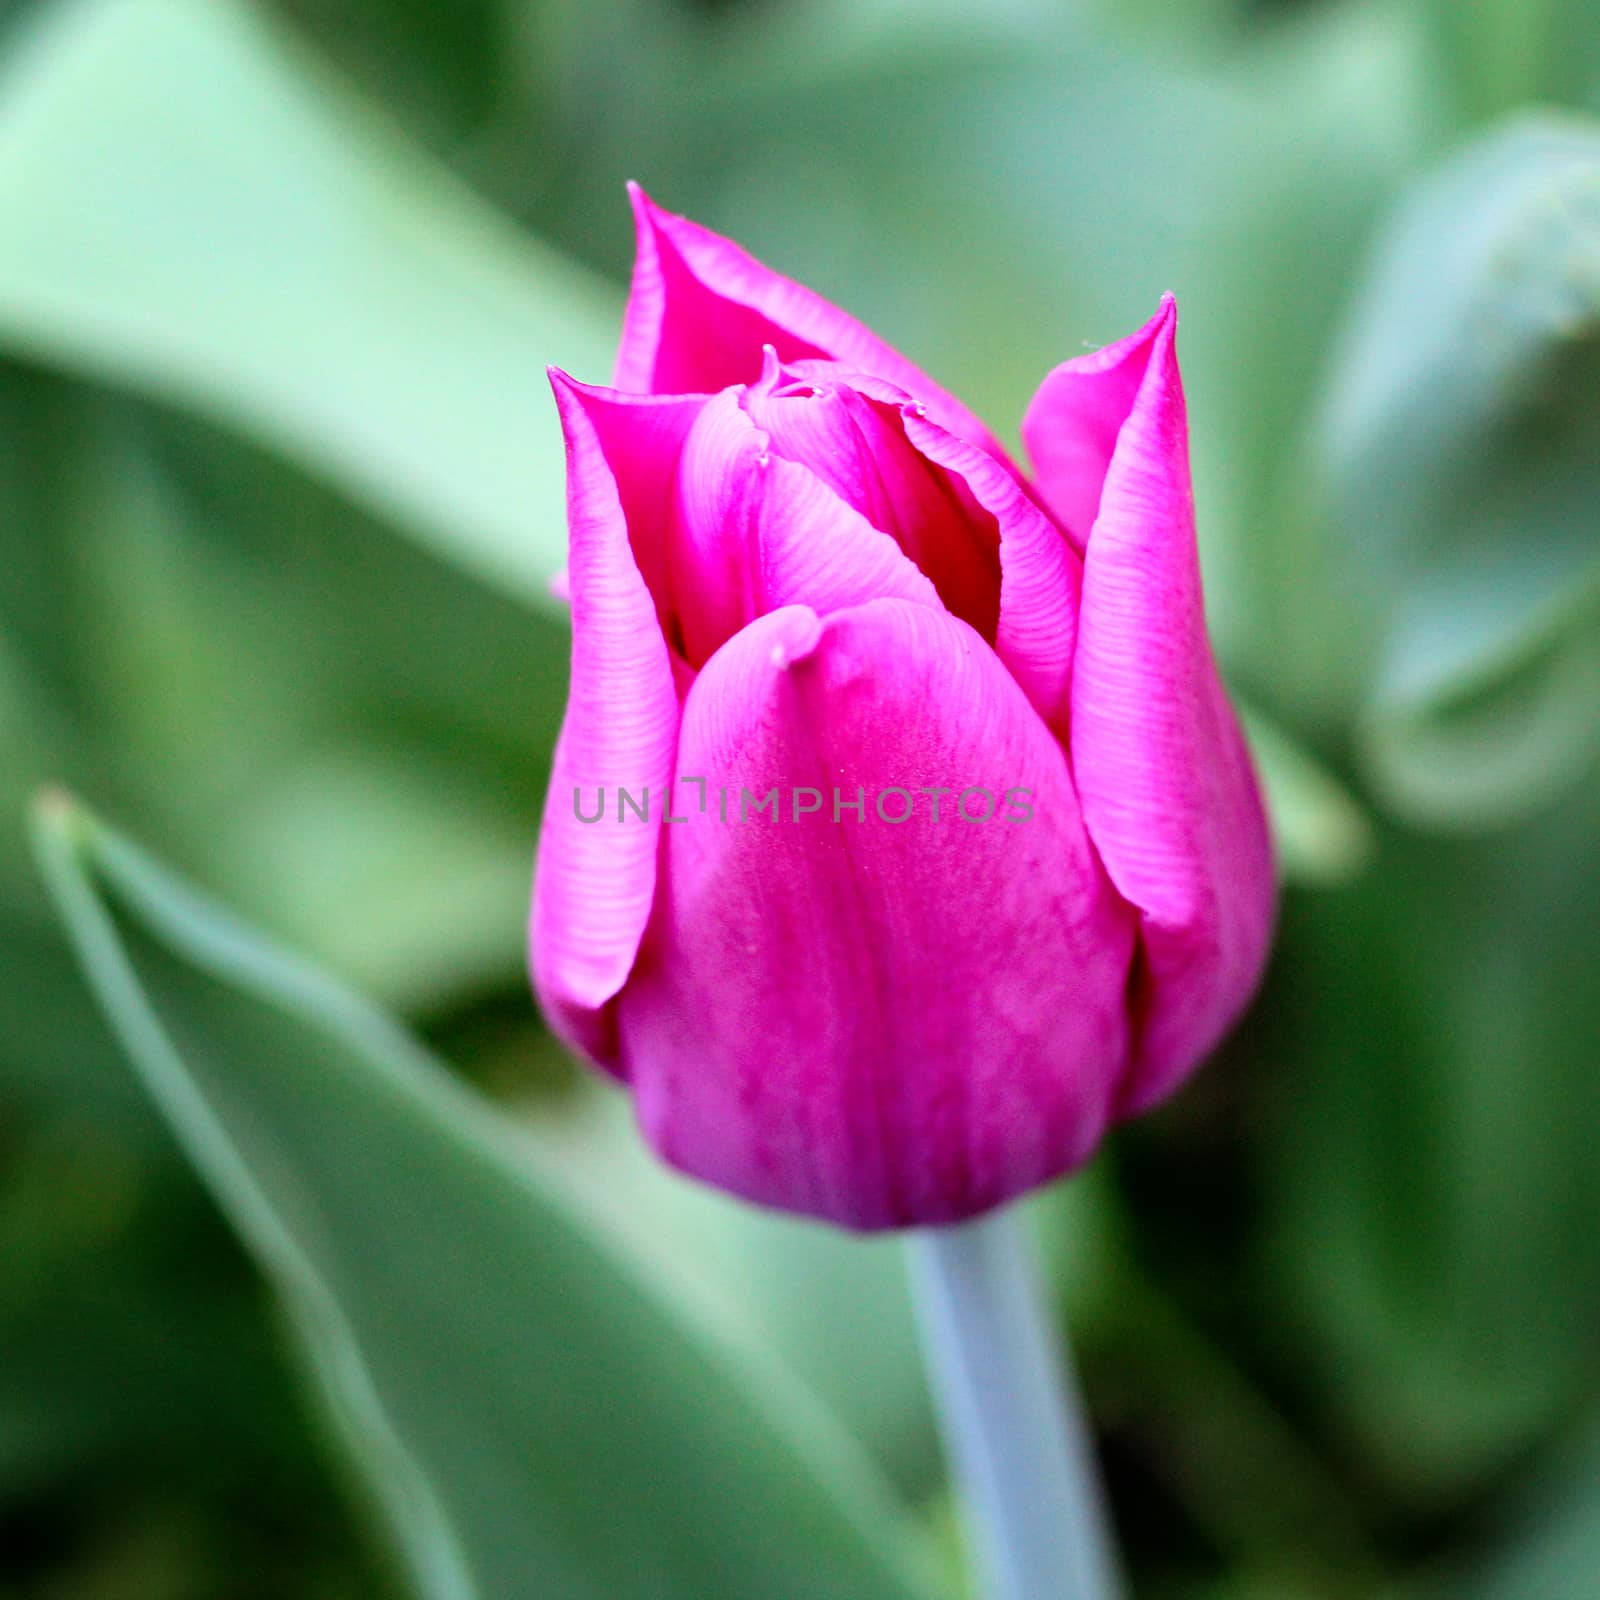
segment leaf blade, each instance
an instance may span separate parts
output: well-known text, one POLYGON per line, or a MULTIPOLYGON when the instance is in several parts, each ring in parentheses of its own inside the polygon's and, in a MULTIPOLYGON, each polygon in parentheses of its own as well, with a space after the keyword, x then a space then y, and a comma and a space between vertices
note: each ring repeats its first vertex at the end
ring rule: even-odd
POLYGON ((758 1591, 854 1600, 927 1596, 919 1553, 858 1453, 782 1372, 763 1369, 601 1239, 481 1106, 392 1024, 314 970, 264 943, 60 797, 41 804, 35 829, 41 863, 109 1018, 184 1147, 291 1308, 293 1326, 383 1509, 420 1593, 442 1600, 534 1592, 553 1597, 704 1596, 731 1570, 758 1591), (266 1053, 272 1070, 195 1059, 196 1044, 262 1039, 299 1046, 266 1053), (112 906, 152 944, 137 964, 112 906), (196 978, 225 991, 206 1008, 196 978), (260 1002, 244 1028, 239 997, 260 1002))
POLYGON ((594 374, 608 365, 616 314, 610 290, 503 219, 237 0, 79 0, 49 13, 7 60, 0 96, 0 341, 15 353, 196 410, 273 447, 480 576, 535 604, 548 604, 547 580, 564 563, 563 460, 542 371, 551 362, 594 374))

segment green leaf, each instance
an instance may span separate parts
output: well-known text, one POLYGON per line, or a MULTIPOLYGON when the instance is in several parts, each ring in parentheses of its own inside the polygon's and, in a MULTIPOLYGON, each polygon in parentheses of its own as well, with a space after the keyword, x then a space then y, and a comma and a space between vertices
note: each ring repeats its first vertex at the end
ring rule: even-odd
POLYGON ((1424 0, 1423 10, 1440 64, 1452 85, 1461 116, 1471 119, 1501 114, 1538 95, 1550 65, 1557 0, 1424 0))
POLYGON ((514 229, 237 0, 75 0, 47 11, 5 62, 0 107, 0 344, 25 357, 189 407, 263 441, 477 573, 539 603, 564 556, 563 457, 542 368, 553 362, 592 376, 606 370, 617 321, 612 296, 577 268, 514 229))
POLYGON ((1594 906, 1600 895, 1600 799, 1593 785, 1577 785, 1550 814, 1482 841, 1386 828, 1372 870, 1346 890, 1286 901, 1274 959, 1277 973, 1251 1017, 1252 1041, 1263 1084, 1262 1211, 1270 1220, 1261 1314, 1283 1314, 1312 1407, 1326 1415, 1391 1509, 1441 1509, 1492 1489, 1553 1428, 1570 1419, 1594 1385, 1594 1331, 1600 1318, 1600 1256, 1593 1246, 1600 1187, 1593 1129, 1600 1124, 1600 1077, 1594 1072, 1594 1041, 1600 1037, 1594 906))
POLYGON ((1600 570, 1526 615, 1507 604, 1516 584, 1511 571, 1463 574, 1420 593, 1393 644, 1386 677, 1364 729, 1365 752, 1378 783, 1397 808, 1416 818, 1458 826, 1491 826, 1544 803, 1553 792, 1579 779, 1600 754, 1600 570))
POLYGON ((542 1600, 694 1600, 731 1591, 836 1600, 926 1597, 922 1552, 862 1457, 785 1371, 764 1365, 688 1294, 671 1298, 666 1279, 614 1246, 525 1145, 379 1013, 230 919, 62 797, 51 796, 36 811, 39 856, 100 1001, 152 1097, 282 1298, 306 1360, 419 1588, 431 1600, 539 1594, 542 1600))
MULTIPOLYGON (((27 796, 48 780, 105 793, 138 830, 256 919, 406 1015, 479 996, 522 970, 529 845, 562 707, 568 627, 441 562, 299 473, 213 426, 82 385, 18 374, 0 385, 0 438, 14 432, 18 448, 0 467, 0 765, 0 878, 0 895, 41 899, 23 828, 27 796)), ((0 1054, 38 1051, 38 1042, 11 1036, 0 1054)))
POLYGON ((922 1367, 900 1242, 893 1238, 862 1239, 781 1214, 727 1204, 723 1196, 652 1161, 639 1159, 639 1137, 627 1099, 598 1086, 591 1091, 552 1099, 534 1108, 531 1129, 542 1152, 622 1235, 691 1278, 758 1342, 775 1352, 850 1424, 899 1483, 912 1493, 928 1493, 943 1473, 922 1367))
POLYGON ((434 752, 348 741, 343 749, 317 749, 287 761, 261 778, 216 825, 212 853, 230 890, 268 923, 350 981, 409 1012, 431 1012, 496 985, 513 991, 524 981, 526 905, 531 854, 531 819, 516 816, 434 752))
POLYGON ((1590 1422, 1587 1435, 1541 1474, 1532 1494, 1524 1495, 1516 1516, 1492 1554, 1470 1571, 1453 1575, 1437 1592, 1440 1600, 1573 1600, 1591 1588, 1600 1566, 1600 1430, 1590 1422))
POLYGON ((1287 880, 1325 887, 1340 884, 1356 876, 1369 862, 1374 845, 1370 820, 1356 800, 1317 761, 1278 726, 1250 708, 1240 706, 1241 717, 1266 797, 1280 869, 1287 880))
POLYGON ((1470 148, 1417 190, 1397 218, 1357 312, 1327 410, 1323 460, 1354 581, 1386 597, 1387 641, 1370 697, 1364 738, 1374 780, 1395 809, 1431 825, 1474 826, 1500 822, 1543 802, 1586 766, 1595 751, 1600 695, 1594 597, 1600 588, 1592 525, 1600 487, 1600 123, 1541 115, 1512 124, 1470 148))
POLYGON ((1527 102, 1600 104, 1600 41, 1591 0, 1421 0, 1420 8, 1437 71, 1454 102, 1458 120, 1475 120, 1503 114, 1527 102))
POLYGON ((6 753, 0 760, 0 815, 6 819, 0 826, 0 891, 8 901, 20 891, 14 881, 14 861, 9 846, 13 820, 25 803, 27 790, 36 785, 66 740, 61 736, 52 707, 46 704, 22 658, 5 636, 0 634, 0 749, 6 753))

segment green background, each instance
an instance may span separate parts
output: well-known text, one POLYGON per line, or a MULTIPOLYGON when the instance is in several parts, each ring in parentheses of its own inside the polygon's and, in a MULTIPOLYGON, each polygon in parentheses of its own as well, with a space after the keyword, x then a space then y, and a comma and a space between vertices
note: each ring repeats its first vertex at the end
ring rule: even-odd
POLYGON ((1005 438, 1054 362, 1125 333, 1177 291, 1211 625, 1266 774, 1287 882, 1276 954, 1259 1003, 1214 1063, 1166 1109, 1118 1133, 1088 1174, 1029 1203, 1081 1361, 1135 1594, 1177 1600, 1590 1600, 1600 1589, 1600 19, 1589 0, 700 0, 0 0, 0 1596, 42 1600, 388 1596, 459 1600, 945 1600, 962 1592, 960 1538, 922 1388, 898 1250, 747 1212, 658 1172, 637 1147, 621 1099, 579 1073, 541 1032, 521 972, 531 845, 563 693, 567 628, 545 585, 564 554, 561 447, 543 368, 607 376, 631 249, 627 177, 851 308, 979 409, 1005 438), (53 801, 28 852, 28 799, 46 781, 68 785, 118 832, 53 801))

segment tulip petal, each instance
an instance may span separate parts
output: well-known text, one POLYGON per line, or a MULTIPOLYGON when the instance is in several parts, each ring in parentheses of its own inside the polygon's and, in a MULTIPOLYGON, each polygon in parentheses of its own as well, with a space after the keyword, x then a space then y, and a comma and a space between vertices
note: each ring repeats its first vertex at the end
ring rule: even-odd
POLYGON ((825 614, 880 596, 897 596, 937 608, 942 604, 932 584, 886 532, 877 529, 809 469, 774 452, 770 438, 742 409, 740 391, 728 390, 705 404, 684 447, 668 584, 688 660, 697 666, 754 617, 799 602, 825 614))
POLYGON ((675 493, 685 443, 694 424, 711 397, 691 394, 667 396, 638 395, 580 382, 553 370, 551 375, 566 427, 568 411, 582 411, 586 432, 609 470, 626 527, 630 549, 665 628, 670 625, 670 586, 668 572, 675 493))
POLYGON ((651 596, 633 555, 617 480, 595 425, 590 396, 561 374, 551 374, 567 443, 573 648, 570 692, 541 833, 530 930, 533 981, 550 1023, 565 1040, 614 1071, 616 1044, 608 1007, 632 968, 654 898, 662 798, 671 782, 679 709, 668 652, 651 596), (617 788, 647 797, 645 819, 621 805, 617 788), (577 812, 594 810, 597 790, 604 794, 600 819, 584 823, 577 812))
MULTIPOLYGON (((899 388, 826 362, 803 362, 776 370, 744 395, 743 408, 770 439, 773 453, 804 464, 850 505, 857 507, 873 526, 889 534, 933 586, 946 608, 993 641, 999 605, 999 535, 994 521, 975 500, 962 477, 945 470, 907 437, 906 414, 911 404, 899 388)), ((1014 480, 986 453, 939 430, 955 449, 984 464, 995 477, 1014 485, 1014 480)))
POLYGON ((1262 801, 1249 756, 1216 669, 1206 634, 1190 480, 1185 402, 1174 348, 1175 311, 1169 299, 1146 346, 1142 373, 1116 435, 1087 546, 1071 702, 1070 752, 1089 833, 1117 889, 1140 912, 1142 972, 1136 985, 1135 1058, 1119 1113, 1131 1116, 1167 1094, 1215 1043, 1247 1001, 1266 958, 1274 907, 1273 867, 1262 801))
POLYGON ((813 291, 769 269, 731 241, 683 217, 659 209, 637 185, 629 185, 637 227, 636 259, 614 378, 616 388, 644 393, 708 392, 755 381, 762 368, 762 347, 772 344, 781 360, 823 359, 843 363, 892 382, 921 402, 941 425, 1005 460, 1005 452, 976 416, 876 334, 813 291))
POLYGON ((998 528, 1001 578, 995 649, 1047 724, 1063 736, 1066 731, 1082 582, 1082 563, 1076 552, 1015 479, 989 456, 951 434, 911 407, 905 414, 907 436, 931 461, 957 475, 998 528))
POLYGON ((1084 1161, 1101 1137, 1127 1062, 1124 994, 1133 948, 1133 916, 1111 889, 1087 838, 1064 754, 990 648, 961 620, 913 602, 880 599, 821 619, 804 606, 769 614, 725 645, 702 670, 686 702, 678 761, 679 793, 704 778, 709 804, 666 832, 658 907, 618 1010, 629 1075, 644 1133, 669 1163, 749 1199, 863 1229, 950 1222, 978 1213, 1084 1161), (969 785, 996 796, 992 821, 962 820, 953 810, 969 785), (807 788, 826 796, 813 814, 794 814, 807 788), (750 809, 774 789, 777 817, 750 809), (928 788, 944 790, 937 821, 928 788))
POLYGON ((1120 433, 1148 367, 1156 340, 1176 322, 1176 300, 1168 293, 1155 316, 1135 333, 1109 346, 1065 362, 1047 376, 1025 414, 1020 430, 1036 481, 1048 506, 1081 552, 1098 511, 1105 478, 1120 433))

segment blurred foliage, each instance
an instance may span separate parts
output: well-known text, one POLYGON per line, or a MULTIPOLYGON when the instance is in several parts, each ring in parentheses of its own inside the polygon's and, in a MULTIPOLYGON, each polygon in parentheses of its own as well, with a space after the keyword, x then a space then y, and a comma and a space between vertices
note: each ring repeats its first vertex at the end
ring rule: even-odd
POLYGON ((1600 556, 1593 521, 1600 498, 1600 357, 1600 126, 1587 119, 1545 116, 1518 120, 1468 148, 1409 197, 1386 235, 1331 394, 1324 440, 1338 523, 1361 540, 1394 608, 1368 730, 1376 777, 1397 805, 1428 821, 1475 826, 1541 803, 1600 755, 1600 729, 1588 713, 1600 684, 1600 556))
POLYGON ((353 1451, 412 1582, 429 1597, 537 1593, 558 1597, 709 1594, 730 1574, 763 1591, 858 1600, 915 1600, 925 1594, 910 1539, 857 1447, 785 1375, 702 1319, 692 1323, 641 1268, 603 1245, 604 1234, 541 1179, 541 1166, 384 1017, 193 895, 116 837, 50 795, 39 809, 40 859, 114 1029, 195 1165, 280 1293, 320 1393, 353 1451))
POLYGON ((574 1074, 537 1026, 519 974, 528 859, 563 689, 566 629, 544 586, 562 550, 561 456, 542 367, 605 376, 632 243, 620 185, 629 176, 850 306, 1009 431, 1048 365, 1142 321, 1164 288, 1179 293, 1211 616, 1267 778, 1288 886, 1273 972, 1238 1037, 1171 1107, 1120 1134, 1090 1174, 1032 1203, 1078 1341, 1138 1593, 1184 1600, 1587 1599, 1600 1574, 1600 1071, 1600 15, 1579 0, 276 0, 0 0, 0 1595, 39 1600, 187 1600, 226 1595, 622 1594, 621 1551, 656 1551, 664 1597, 803 1592, 764 1560, 847 1594, 935 1591, 957 1551, 894 1250, 743 1212, 652 1167, 614 1096, 574 1074), (246 935, 86 822, 56 841, 100 981, 120 971, 122 1025, 149 1003, 176 1055, 139 1055, 149 1101, 93 1005, 24 844, 28 795, 65 781, 267 932, 246 935), (275 935, 408 1019, 516 1120, 514 1137, 382 1025, 270 950, 275 935), (275 1309, 153 1107, 158 1102, 285 1303, 275 1309), (466 1362, 495 1415, 463 1436, 450 1370, 466 1362), (686 1535, 693 1518, 727 1518, 717 1570, 686 1535), (615 1496, 611 1545, 590 1494, 615 1496))

